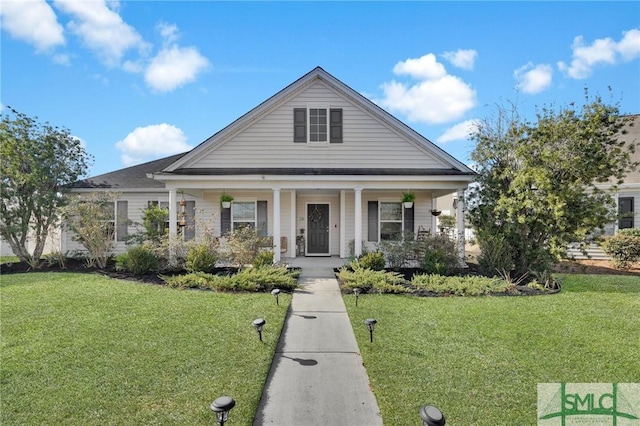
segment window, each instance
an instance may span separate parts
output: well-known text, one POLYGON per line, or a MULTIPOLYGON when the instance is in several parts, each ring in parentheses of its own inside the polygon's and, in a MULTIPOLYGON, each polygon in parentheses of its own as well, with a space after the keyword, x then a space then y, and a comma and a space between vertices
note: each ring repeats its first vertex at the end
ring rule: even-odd
POLYGON ((250 202, 241 202, 235 201, 232 205, 231 211, 232 218, 231 216, 232 230, 234 230, 243 227, 250 227, 254 229, 256 228, 256 203, 252 201, 250 202))
POLYGON ((380 241, 398 241, 402 240, 403 228, 403 207, 401 202, 379 202, 380 210, 380 241))
POLYGON ((128 234, 128 201, 117 201, 116 203, 110 202, 105 203, 103 207, 105 210, 99 215, 106 219, 102 221, 106 224, 104 230, 106 238, 113 238, 117 241, 126 241, 128 234))
POLYGON ((294 127, 294 142, 309 143, 343 143, 343 116, 342 109, 335 109, 314 107, 312 108, 294 108, 294 115, 293 119, 294 127))
POLYGON ((634 228, 634 197, 620 197, 618 201, 619 220, 618 227, 620 229, 634 228))

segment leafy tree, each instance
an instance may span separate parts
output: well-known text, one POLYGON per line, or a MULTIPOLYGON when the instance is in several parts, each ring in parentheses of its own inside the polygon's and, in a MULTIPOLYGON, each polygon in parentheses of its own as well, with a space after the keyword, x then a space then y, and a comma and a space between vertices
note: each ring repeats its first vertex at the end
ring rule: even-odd
POLYGON ((505 244, 511 257, 512 272, 518 277, 528 273, 538 274, 548 270, 553 262, 563 254, 568 244, 574 242, 584 243, 606 224, 615 220, 614 200, 610 191, 602 190, 600 184, 620 183, 627 172, 638 165, 630 158, 636 143, 626 144, 618 139, 628 121, 619 115, 619 106, 605 104, 599 96, 592 100, 586 92, 586 104, 578 110, 573 104, 558 110, 552 107, 545 107, 536 114, 537 120, 533 123, 521 119, 515 107, 508 109, 498 106, 496 115, 481 122, 471 135, 477 145, 471 157, 477 166, 477 185, 469 193, 469 219, 478 232, 479 240, 484 236, 500 236, 501 244, 505 244))
POLYGON ((11 247, 15 255, 35 268, 39 267, 46 239, 52 226, 58 223, 61 208, 68 200, 64 195, 68 190, 68 185, 74 182, 86 172, 91 158, 86 152, 78 139, 73 137, 67 129, 55 127, 47 123, 41 124, 37 120, 8 107, 10 114, 3 114, 0 126, 0 161, 2 172, 0 195, 0 235, 11 247), (31 238, 35 242, 33 251, 29 252, 26 244, 31 238))

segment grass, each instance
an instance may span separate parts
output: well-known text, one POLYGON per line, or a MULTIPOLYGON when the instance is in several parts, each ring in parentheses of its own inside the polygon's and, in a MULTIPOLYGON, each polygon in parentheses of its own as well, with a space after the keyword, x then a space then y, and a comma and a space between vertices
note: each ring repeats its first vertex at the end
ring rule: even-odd
POLYGON ((640 382, 640 277, 568 275, 562 277, 564 290, 559 294, 529 297, 456 297, 424 298, 396 295, 362 295, 356 308, 353 295, 344 295, 345 301, 372 386, 385 424, 398 426, 419 424, 419 406, 426 404, 435 405, 443 411, 448 423, 460 425, 536 425, 537 384, 564 382, 640 382), (367 318, 377 319, 373 345, 369 341, 369 334, 362 321, 367 318))
POLYGON ((0 264, 7 263, 16 263, 20 261, 18 257, 16 256, 0 256, 0 264))
POLYGON ((250 425, 255 414, 291 296, 283 293, 277 307, 271 294, 223 294, 205 291, 182 291, 154 285, 135 284, 88 274, 58 273, 2 275, 0 285, 1 330, 0 363, 1 424, 190 424, 211 424, 215 421, 209 405, 217 396, 230 395, 238 402, 231 415, 234 425, 250 425), (267 320, 261 344, 251 323, 258 316, 267 320))

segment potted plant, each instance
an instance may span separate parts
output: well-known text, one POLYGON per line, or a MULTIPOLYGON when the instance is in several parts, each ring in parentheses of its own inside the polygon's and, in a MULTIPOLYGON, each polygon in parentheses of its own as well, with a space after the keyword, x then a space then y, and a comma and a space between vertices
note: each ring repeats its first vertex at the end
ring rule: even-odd
POLYGON ((415 194, 411 192, 404 192, 402 198, 402 202, 405 208, 412 208, 415 200, 415 194))
POLYGON ((439 216, 441 213, 441 211, 437 209, 432 209, 431 212, 432 215, 435 216, 439 216))
POLYGON ((220 198, 221 204, 223 208, 230 208, 231 204, 234 198, 230 195, 225 192, 223 192, 220 198))

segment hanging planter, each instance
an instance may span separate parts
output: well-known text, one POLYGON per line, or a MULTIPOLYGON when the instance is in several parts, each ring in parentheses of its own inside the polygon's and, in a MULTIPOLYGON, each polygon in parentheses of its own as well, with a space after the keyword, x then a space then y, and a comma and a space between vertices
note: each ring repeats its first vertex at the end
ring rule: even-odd
POLYGON ((431 212, 432 215, 437 217, 438 216, 442 213, 440 210, 435 209, 431 210, 431 212))
POLYGON ((411 192, 405 192, 402 197, 402 201, 404 208, 412 208, 415 200, 415 194, 411 192))
POLYGON ((234 198, 230 195, 226 193, 223 193, 220 198, 222 208, 230 208, 232 202, 234 198))

